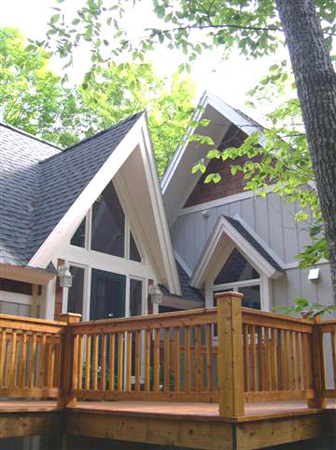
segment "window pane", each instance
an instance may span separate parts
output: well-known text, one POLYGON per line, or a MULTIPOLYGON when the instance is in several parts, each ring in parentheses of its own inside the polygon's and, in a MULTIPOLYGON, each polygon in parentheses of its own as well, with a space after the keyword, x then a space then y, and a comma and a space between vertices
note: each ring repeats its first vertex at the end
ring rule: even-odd
POLYGON ((92 269, 91 292, 90 319, 93 320, 107 318, 125 317, 125 296, 126 276, 96 269, 92 269))
POLYGON ((100 252, 120 257, 124 257, 124 239, 125 217, 121 206, 113 185, 111 181, 93 205, 92 216, 92 234, 91 249, 100 252))
POLYGON ((142 311, 142 281, 138 280, 131 279, 130 282, 130 315, 133 316, 141 315, 142 311))
POLYGON ((242 287, 238 288, 239 292, 245 295, 244 296, 242 303, 243 306, 257 309, 261 309, 260 298, 260 285, 256 285, 254 286, 250 286, 242 287))
POLYGON ((215 280, 214 284, 221 284, 260 278, 259 273, 255 270, 238 250, 234 249, 233 251, 217 276, 215 280))
POLYGON ((77 229, 70 242, 71 244, 72 245, 84 248, 85 246, 85 241, 86 223, 86 219, 85 217, 77 229))
POLYGON ((69 312, 81 314, 83 313, 83 305, 84 283, 84 273, 85 273, 83 268, 76 267, 74 266, 70 266, 70 271, 73 277, 72 284, 68 291, 68 306, 67 311, 69 312))
POLYGON ((141 262, 141 258, 140 253, 135 242, 132 232, 130 232, 130 259, 134 261, 141 262))

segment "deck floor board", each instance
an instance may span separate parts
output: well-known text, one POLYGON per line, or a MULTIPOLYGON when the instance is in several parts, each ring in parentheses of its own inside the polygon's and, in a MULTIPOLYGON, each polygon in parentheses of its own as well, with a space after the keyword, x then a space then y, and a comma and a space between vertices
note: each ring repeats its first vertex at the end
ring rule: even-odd
MULTIPOLYGON (((171 418, 175 417, 179 419, 184 418, 188 419, 193 418, 197 420, 203 418, 220 420, 220 418, 217 404, 195 403, 150 402, 138 401, 105 401, 101 402, 89 401, 80 401, 74 410, 78 412, 92 412, 108 414, 129 415, 135 416, 136 415, 161 417, 166 416, 171 418)), ((253 403, 245 405, 245 415, 239 418, 239 421, 244 421, 277 417, 293 416, 309 414, 320 412, 318 409, 307 408, 306 402, 301 401, 277 402, 253 403)), ((6 401, 0 402, 0 413, 21 412, 29 412, 54 411, 59 410, 55 401, 38 401, 17 400, 13 401, 6 401)), ((336 409, 336 399, 329 399, 327 409, 336 409)))

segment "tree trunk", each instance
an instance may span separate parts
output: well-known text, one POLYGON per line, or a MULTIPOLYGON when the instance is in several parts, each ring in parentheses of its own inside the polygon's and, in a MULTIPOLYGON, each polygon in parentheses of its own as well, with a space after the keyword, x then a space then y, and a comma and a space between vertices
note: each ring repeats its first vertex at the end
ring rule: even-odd
POLYGON ((276 0, 277 8, 285 35, 293 69, 307 137, 324 222, 328 246, 334 297, 336 302, 336 75, 333 69, 329 52, 324 40, 322 31, 313 0, 276 0))

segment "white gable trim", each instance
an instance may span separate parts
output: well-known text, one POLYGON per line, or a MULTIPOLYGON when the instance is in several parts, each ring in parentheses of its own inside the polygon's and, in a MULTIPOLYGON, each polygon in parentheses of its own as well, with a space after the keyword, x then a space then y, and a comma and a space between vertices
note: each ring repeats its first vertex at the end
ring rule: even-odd
POLYGON ((178 253, 175 249, 174 254, 175 252, 175 257, 177 261, 183 269, 187 274, 190 278, 192 275, 192 271, 186 263, 178 253))
POLYGON ((215 262, 219 265, 223 265, 234 247, 237 247, 239 250, 253 266, 258 271, 269 278, 279 278, 282 274, 282 272, 277 271, 228 221, 225 217, 220 216, 217 221, 209 238, 205 245, 202 253, 193 273, 192 277, 190 281, 190 285, 199 289, 203 287, 211 265, 214 263, 213 256, 217 247, 224 238, 230 238, 226 245, 226 251, 221 255, 223 260, 215 262))
MULTIPOLYGON (((185 139, 185 143, 179 145, 161 180, 161 185, 162 193, 164 194, 168 186, 171 181, 178 166, 189 144, 188 137, 195 133, 196 127, 189 127, 186 134, 185 139)), ((200 107, 205 108, 208 103, 208 95, 206 91, 205 91, 202 96, 200 101, 198 105, 200 107)), ((191 120, 196 121, 200 120, 204 112, 200 109, 196 110, 192 116, 191 120)))
POLYGON ((165 210, 159 181, 152 143, 147 122, 147 116, 143 115, 144 125, 141 130, 143 138, 140 145, 142 153, 146 162, 145 166, 146 174, 150 189, 150 194, 157 226, 160 231, 159 235, 162 252, 169 277, 168 283, 170 292, 177 295, 181 295, 182 294, 174 255, 172 243, 165 210))
POLYGON ((34 255, 29 262, 29 266, 42 267, 46 267, 49 262, 57 252, 62 244, 70 240, 84 216, 99 195, 118 172, 132 152, 137 149, 142 151, 141 152, 146 172, 146 179, 149 185, 150 196, 150 200, 152 207, 155 212, 155 219, 163 262, 170 292, 180 296, 180 287, 169 231, 164 212, 160 189, 158 179, 155 183, 155 177, 157 177, 155 164, 151 149, 146 143, 145 139, 149 140, 149 134, 145 114, 143 114, 133 126, 127 134, 122 140, 87 186, 79 196, 34 255))

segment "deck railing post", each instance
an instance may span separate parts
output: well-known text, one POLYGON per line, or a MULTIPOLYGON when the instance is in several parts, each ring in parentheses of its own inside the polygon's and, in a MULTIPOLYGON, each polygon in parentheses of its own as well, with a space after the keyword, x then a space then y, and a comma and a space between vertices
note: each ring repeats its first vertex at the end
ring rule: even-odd
POLYGON ((236 417, 244 415, 243 353, 242 324, 242 309, 241 302, 243 295, 236 292, 228 292, 226 293, 216 293, 215 297, 217 301, 218 344, 218 380, 219 402, 219 414, 223 417, 236 417))
POLYGON ((315 316, 314 320, 311 351, 312 351, 312 364, 313 384, 313 388, 315 392, 315 398, 309 399, 307 403, 309 408, 326 408, 327 404, 327 399, 322 397, 326 384, 325 359, 324 351, 323 334, 321 330, 320 324, 321 320, 321 316, 315 316))
POLYGON ((81 322, 81 315, 73 313, 64 313, 66 314, 61 314, 56 318, 59 320, 67 323, 67 326, 62 336, 61 341, 61 358, 60 365, 61 363, 60 374, 60 383, 58 401, 58 407, 75 407, 77 402, 76 398, 71 396, 71 390, 72 368, 73 364, 72 353, 72 336, 70 324, 81 322))

